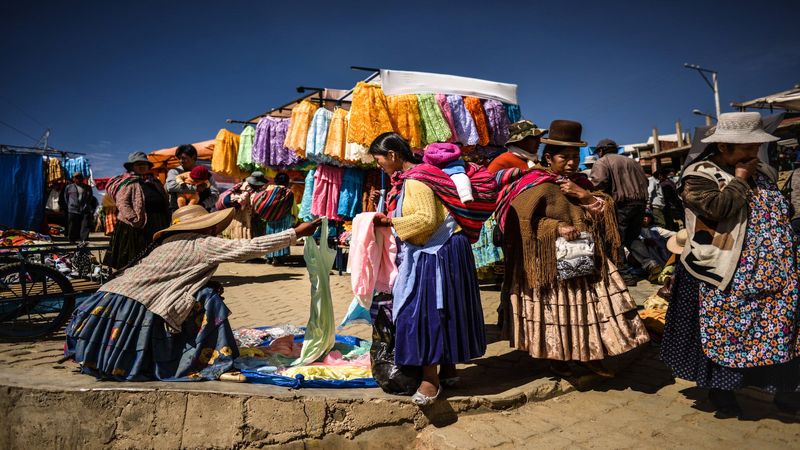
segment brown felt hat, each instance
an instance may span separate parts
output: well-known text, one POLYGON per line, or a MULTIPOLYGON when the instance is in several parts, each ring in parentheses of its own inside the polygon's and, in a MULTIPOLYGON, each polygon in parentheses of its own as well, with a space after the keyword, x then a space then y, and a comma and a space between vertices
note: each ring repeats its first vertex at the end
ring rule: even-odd
POLYGON ((548 137, 540 139, 542 143, 548 145, 553 145, 571 147, 584 147, 588 144, 581 139, 582 127, 581 123, 569 120, 553 120, 550 125, 548 137))

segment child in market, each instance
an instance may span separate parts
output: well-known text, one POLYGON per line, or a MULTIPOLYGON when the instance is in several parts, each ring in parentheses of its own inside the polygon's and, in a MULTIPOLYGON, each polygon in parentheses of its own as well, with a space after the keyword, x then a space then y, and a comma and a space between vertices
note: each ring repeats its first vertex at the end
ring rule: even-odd
POLYGON ((191 171, 179 174, 176 178, 177 183, 185 186, 190 185, 195 186, 195 191, 179 193, 177 197, 177 202, 179 207, 190 205, 196 205, 200 203, 199 192, 210 187, 210 181, 211 174, 206 167, 198 165, 194 167, 191 171))

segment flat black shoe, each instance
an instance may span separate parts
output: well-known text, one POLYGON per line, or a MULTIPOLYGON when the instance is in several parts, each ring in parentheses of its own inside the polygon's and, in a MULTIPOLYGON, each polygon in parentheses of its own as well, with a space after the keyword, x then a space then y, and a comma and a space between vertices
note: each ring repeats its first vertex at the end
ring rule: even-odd
POLYGON ((800 411, 800 400, 797 396, 784 394, 776 394, 774 397, 773 402, 778 409, 783 413, 793 415, 797 415, 800 411))
POLYGON ((715 417, 720 419, 735 418, 741 417, 742 411, 739 405, 734 392, 729 390, 715 389, 711 389, 709 392, 709 399, 716 409, 715 413, 715 417))

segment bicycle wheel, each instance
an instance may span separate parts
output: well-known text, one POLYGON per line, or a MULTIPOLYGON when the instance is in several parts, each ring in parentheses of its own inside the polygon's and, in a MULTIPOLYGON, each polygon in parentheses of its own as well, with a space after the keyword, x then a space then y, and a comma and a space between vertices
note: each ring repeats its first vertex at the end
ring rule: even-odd
POLYGON ((40 337, 59 330, 71 314, 75 305, 75 295, 72 285, 68 279, 56 270, 40 264, 18 262, 0 268, 0 339, 13 340, 20 340, 40 337))

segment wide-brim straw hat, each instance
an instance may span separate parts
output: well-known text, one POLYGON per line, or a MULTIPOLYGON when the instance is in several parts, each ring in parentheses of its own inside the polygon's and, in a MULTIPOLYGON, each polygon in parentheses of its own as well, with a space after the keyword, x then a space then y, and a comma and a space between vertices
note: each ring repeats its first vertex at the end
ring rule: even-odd
POLYGON ((548 137, 540 139, 542 143, 548 145, 552 145, 568 147, 584 147, 588 144, 581 139, 582 127, 581 123, 569 120, 553 120, 550 125, 548 137))
POLYGON ((759 144, 777 141, 781 138, 772 135, 764 131, 762 119, 760 113, 756 112, 735 112, 720 114, 718 121, 713 133, 700 141, 704 143, 752 144, 759 144))
POLYGON ((148 164, 151 169, 153 167, 153 163, 149 160, 144 152, 134 152, 129 154, 127 161, 123 164, 126 170, 130 171, 135 163, 144 162, 148 164))
POLYGON ((668 239, 666 246, 669 251, 674 254, 681 255, 688 239, 688 233, 686 229, 682 229, 668 239))
POLYGON ((231 223, 236 209, 230 208, 210 213, 203 207, 199 205, 190 205, 179 208, 173 213, 171 226, 154 234, 154 240, 167 233, 199 231, 215 227, 215 231, 214 236, 220 234, 231 223))

